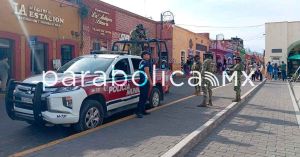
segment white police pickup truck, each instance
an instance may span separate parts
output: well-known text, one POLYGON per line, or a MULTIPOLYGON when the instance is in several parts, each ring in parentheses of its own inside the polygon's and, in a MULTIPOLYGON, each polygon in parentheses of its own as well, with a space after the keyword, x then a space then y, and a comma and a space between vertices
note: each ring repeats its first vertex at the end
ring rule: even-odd
MULTIPOLYGON (((56 72, 45 75, 39 75, 28 78, 21 82, 10 80, 5 100, 7 113, 11 119, 25 121, 31 124, 71 124, 76 130, 81 131, 97 127, 102 124, 104 118, 118 112, 130 109, 135 108, 139 98, 139 87, 133 82, 138 82, 140 75, 135 75, 142 57, 122 54, 92 54, 78 57, 74 59, 63 66, 56 72), (126 82, 124 75, 114 75, 114 71, 123 71, 126 75, 126 82), (82 73, 88 71, 90 73, 82 73), (72 72, 73 74, 65 73, 72 72), (96 73, 100 71, 103 73, 96 73)), ((168 92, 170 85, 170 71, 161 69, 154 71, 156 74, 156 83, 149 94, 149 103, 151 107, 158 106, 163 98, 164 93, 168 92)))

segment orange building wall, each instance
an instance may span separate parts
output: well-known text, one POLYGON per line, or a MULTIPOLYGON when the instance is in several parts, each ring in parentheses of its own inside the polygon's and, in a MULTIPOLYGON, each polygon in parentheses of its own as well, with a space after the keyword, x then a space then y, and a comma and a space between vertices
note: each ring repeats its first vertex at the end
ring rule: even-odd
MULTIPOLYGON (((186 60, 188 56, 189 42, 191 38, 193 42, 193 47, 192 47, 194 54, 192 55, 195 55, 196 49, 196 45, 197 43, 200 44, 207 46, 208 50, 209 48, 210 42, 211 42, 208 36, 200 35, 196 33, 192 32, 180 27, 176 26, 174 26, 173 29, 173 41, 172 56, 174 61, 176 61, 173 64, 173 70, 181 70, 181 51, 184 51, 185 53, 185 58, 186 60)), ((203 63, 203 53, 200 53, 201 60, 203 63)))
POLYGON ((46 9, 50 11, 50 15, 54 16, 58 16, 64 19, 63 25, 62 23, 60 27, 46 25, 44 24, 26 21, 21 20, 19 21, 15 13, 14 4, 10 4, 8 0, 6 0, 1 2, 0 9, 0 38, 10 39, 15 41, 15 47, 13 56, 14 60, 14 68, 13 72, 14 78, 18 80, 23 79, 31 74, 30 63, 30 49, 28 45, 27 39, 31 36, 37 36, 40 41, 47 41, 49 45, 48 52, 48 69, 51 70, 52 68, 52 59, 60 59, 60 47, 61 43, 66 43, 74 45, 76 50, 75 55, 78 55, 80 50, 79 47, 80 36, 75 36, 70 31, 80 32, 80 18, 78 15, 78 6, 65 2, 61 0, 21 0, 15 1, 18 5, 18 10, 20 10, 21 4, 24 4, 26 11, 28 16, 29 6, 35 6, 42 9, 46 9), (11 36, 16 37, 11 39, 11 36))

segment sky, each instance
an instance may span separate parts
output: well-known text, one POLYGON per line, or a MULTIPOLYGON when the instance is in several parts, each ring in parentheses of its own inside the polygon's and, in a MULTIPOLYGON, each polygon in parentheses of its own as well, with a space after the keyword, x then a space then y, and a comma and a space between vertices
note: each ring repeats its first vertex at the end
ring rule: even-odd
POLYGON ((202 33, 206 32, 210 33, 210 38, 215 39, 217 34, 223 34, 226 40, 236 36, 244 39, 244 44, 246 48, 249 48, 253 51, 262 53, 265 46, 265 37, 264 39, 265 29, 264 24, 267 22, 294 21, 300 21, 300 0, 101 0, 103 1, 116 6, 132 12, 152 19, 158 21, 160 20, 160 14, 165 11, 169 11, 173 12, 176 25, 186 28, 197 33, 202 33), (213 26, 211 27, 201 27, 203 26, 213 26), (254 27, 245 27, 247 26, 256 26, 254 27), (239 27, 237 28, 231 28, 233 27, 239 27))

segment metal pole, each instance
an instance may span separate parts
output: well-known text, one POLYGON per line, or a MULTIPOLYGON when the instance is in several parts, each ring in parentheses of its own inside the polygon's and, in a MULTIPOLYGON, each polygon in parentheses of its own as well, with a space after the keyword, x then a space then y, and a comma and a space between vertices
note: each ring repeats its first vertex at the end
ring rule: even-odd
POLYGON ((161 13, 161 23, 160 36, 160 40, 162 40, 162 36, 163 24, 163 13, 161 13))
POLYGON ((237 45, 237 52, 241 58, 239 51, 239 41, 237 36, 236 35, 237 45))

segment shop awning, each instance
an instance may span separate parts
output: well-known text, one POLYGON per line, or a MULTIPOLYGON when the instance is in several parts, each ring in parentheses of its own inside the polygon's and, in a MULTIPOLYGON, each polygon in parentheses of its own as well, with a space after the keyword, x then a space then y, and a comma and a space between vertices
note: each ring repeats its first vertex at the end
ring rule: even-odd
POLYGON ((296 54, 296 55, 291 56, 287 59, 292 60, 300 60, 300 54, 296 54))

